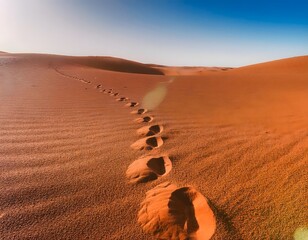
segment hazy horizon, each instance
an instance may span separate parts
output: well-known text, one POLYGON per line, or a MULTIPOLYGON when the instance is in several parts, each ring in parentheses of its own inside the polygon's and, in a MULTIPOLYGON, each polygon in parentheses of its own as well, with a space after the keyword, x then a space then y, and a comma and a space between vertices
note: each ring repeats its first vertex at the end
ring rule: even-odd
POLYGON ((165 1, 161 0, 155 1, 125 0, 105 1, 92 0, 88 1, 32 0, 25 1, 19 0, 0 0, 0 51, 12 52, 45 53, 79 56, 112 56, 141 62, 166 65, 197 66, 226 66, 235 67, 284 58, 308 54, 308 20, 306 14, 308 3, 304 1, 231 1, 212 2, 208 1, 165 1))

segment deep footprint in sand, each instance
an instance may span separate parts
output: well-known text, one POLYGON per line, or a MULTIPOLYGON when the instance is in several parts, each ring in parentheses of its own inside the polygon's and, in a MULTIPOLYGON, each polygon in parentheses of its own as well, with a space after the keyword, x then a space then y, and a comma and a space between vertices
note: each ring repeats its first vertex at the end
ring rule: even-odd
POLYGON ((163 145, 163 139, 161 137, 155 136, 151 136, 153 137, 148 137, 137 140, 136 142, 131 145, 131 148, 138 150, 151 150, 157 148, 158 148, 163 145))
POLYGON ((103 89, 102 92, 106 94, 108 93, 108 90, 107 89, 103 89))
POLYGON ((141 108, 141 109, 136 110, 131 112, 133 114, 137 114, 141 115, 149 111, 146 109, 141 108))
POLYGON ((109 88, 111 89, 107 90, 108 95, 109 94, 113 94, 113 89, 109 88))
POLYGON ((163 126, 161 125, 150 125, 152 126, 147 126, 140 128, 137 130, 137 134, 141 136, 151 136, 161 133, 163 130, 163 126))
POLYGON ((156 157, 150 156, 146 156, 148 157, 144 157, 140 158, 132 163, 128 168, 126 172, 126 175, 129 180, 130 183, 142 183, 154 180, 158 178, 166 175, 170 172, 172 168, 172 164, 168 156, 160 156, 156 157))
POLYGON ((179 188, 175 185, 168 182, 165 182, 148 191, 145 199, 141 204, 141 208, 138 214, 138 221, 144 231, 155 236, 158 239, 178 239, 182 240, 186 239, 205 240, 209 240, 215 232, 216 226, 216 220, 213 212, 208 203, 207 199, 193 187, 185 187, 179 188))
POLYGON ((120 94, 118 93, 110 93, 110 96, 118 96, 120 94))
POLYGON ((134 120, 135 122, 139 123, 148 122, 152 122, 153 121, 153 117, 149 116, 145 116, 147 117, 138 118, 134 120))
POLYGON ((139 103, 137 102, 132 102, 128 103, 124 106, 129 107, 134 107, 139 105, 139 103))
POLYGON ((126 97, 119 97, 121 98, 117 98, 116 100, 121 102, 126 101, 127 101, 130 99, 126 97))

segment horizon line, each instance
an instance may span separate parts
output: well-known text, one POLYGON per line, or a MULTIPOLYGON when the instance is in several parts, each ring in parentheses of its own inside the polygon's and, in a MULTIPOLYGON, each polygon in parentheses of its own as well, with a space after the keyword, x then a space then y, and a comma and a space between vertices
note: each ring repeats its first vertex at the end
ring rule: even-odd
POLYGON ((257 62, 245 65, 237 66, 225 66, 211 65, 213 66, 205 65, 168 65, 152 62, 145 62, 138 60, 125 58, 120 56, 102 55, 68 55, 61 53, 40 52, 9 52, 1 50, 0 49, 0 53, 15 54, 29 54, 46 55, 50 55, 68 57, 107 57, 124 60, 143 64, 148 65, 156 65, 159 67, 190 67, 194 68, 201 67, 223 67, 238 68, 243 67, 260 64, 270 62, 279 61, 279 60, 295 58, 300 57, 308 57, 308 52, 307 54, 291 56, 281 58, 277 58, 259 62, 257 62))

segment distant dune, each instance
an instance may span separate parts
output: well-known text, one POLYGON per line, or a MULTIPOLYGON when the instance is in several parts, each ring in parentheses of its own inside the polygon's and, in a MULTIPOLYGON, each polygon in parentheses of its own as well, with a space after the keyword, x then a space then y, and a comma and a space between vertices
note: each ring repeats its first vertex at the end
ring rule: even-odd
POLYGON ((288 58, 282 59, 268 62, 251 65, 238 68, 237 67, 237 71, 266 71, 266 70, 271 72, 276 71, 287 71, 285 72, 294 71, 300 71, 302 74, 302 71, 308 71, 307 67, 308 65, 308 55, 304 56, 303 56, 288 58))
POLYGON ((171 76, 201 76, 209 72, 214 72, 225 71, 233 69, 234 68, 226 67, 187 67, 185 66, 181 67, 167 66, 155 65, 151 64, 150 66, 161 71, 166 75, 171 76))
POLYGON ((144 64, 132 61, 117 58, 109 57, 79 57, 81 58, 75 60, 77 64, 78 63, 86 65, 92 67, 106 70, 123 72, 134 73, 146 74, 163 75, 163 72, 158 69, 155 69, 148 66, 144 64))
POLYGON ((30 54, 3 54, 0 58, 0 184, 0 240, 23 239, 102 239, 153 240, 159 237, 165 239, 230 240, 289 239, 307 234, 307 187, 308 137, 307 133, 308 111, 308 56, 285 59, 233 69, 226 68, 188 67, 169 67, 145 64, 108 57, 76 57, 30 54))
POLYGON ((74 64, 86 66, 94 68, 112 71, 132 73, 147 74, 159 75, 163 75, 163 72, 158 69, 151 68, 145 64, 128 60, 118 58, 110 57, 96 57, 92 56, 86 57, 76 57, 56 55, 42 54, 12 54, 12 56, 20 58, 20 60, 36 61, 42 63, 42 62, 54 65, 54 66, 61 65, 70 65, 74 64))

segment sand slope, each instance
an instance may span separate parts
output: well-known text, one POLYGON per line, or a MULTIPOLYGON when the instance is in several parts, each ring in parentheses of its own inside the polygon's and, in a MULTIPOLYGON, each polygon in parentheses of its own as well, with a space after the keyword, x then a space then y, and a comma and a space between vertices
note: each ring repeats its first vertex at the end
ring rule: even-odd
POLYGON ((59 67, 64 66, 71 65, 75 67, 87 67, 94 68, 111 71, 133 73, 146 74, 159 75, 163 75, 163 71, 153 68, 148 65, 133 61, 122 59, 121 58, 92 56, 76 57, 46 54, 11 54, 3 52, 3 54, 8 56, 14 58, 20 62, 29 62, 38 64, 42 64, 44 63, 50 67, 59 67))
MULTIPOLYGON (((160 75, 115 72, 97 63, 86 64, 78 62, 80 58, 54 56, 6 55, 0 58, 0 168, 0 235, 3 239, 155 239, 154 235, 145 233, 138 221, 138 212, 145 206, 140 203, 147 202, 152 210, 156 202, 148 202, 145 192, 150 192, 161 183, 168 181, 177 186, 200 194, 201 210, 205 198, 216 220, 215 232, 212 239, 291 239, 295 231, 306 226, 308 217, 305 208, 307 196, 307 176, 304 170, 308 159, 307 109, 308 101, 308 57, 300 57, 224 71, 210 71, 201 76, 184 76, 172 77, 160 75), (158 176, 144 183, 130 184, 126 174, 129 168, 136 160, 148 156, 154 156, 154 160, 167 155, 173 166, 164 169, 157 163, 142 165, 141 175, 148 165, 158 176), (154 137, 164 142, 157 148, 142 148, 133 149, 129 146, 145 138, 154 137), (156 125, 164 127, 149 136, 147 129, 156 125), (129 102, 138 102, 139 106, 125 107, 129 102), (147 108, 143 114, 138 114, 138 109, 147 108), (116 101, 122 97, 130 101, 116 101), (140 120, 149 117, 151 122, 140 120)), ((164 195, 158 199, 164 210, 169 200, 179 199, 164 195)), ((187 200, 186 190, 179 193, 181 197, 180 205, 187 200)), ((122 62, 120 67, 126 71, 136 72, 122 62)), ((207 227, 202 224, 193 233, 206 231, 207 227)))

